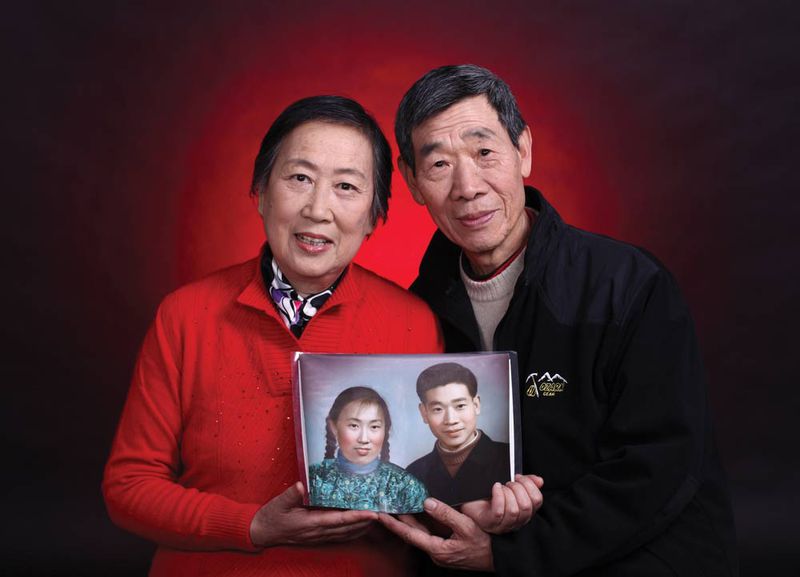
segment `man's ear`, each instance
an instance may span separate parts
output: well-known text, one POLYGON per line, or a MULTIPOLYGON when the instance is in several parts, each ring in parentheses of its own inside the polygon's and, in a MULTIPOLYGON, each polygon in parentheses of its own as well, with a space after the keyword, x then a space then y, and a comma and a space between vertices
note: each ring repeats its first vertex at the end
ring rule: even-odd
POLYGON ((475 413, 476 415, 480 414, 480 395, 475 395, 477 396, 473 397, 473 401, 475 408, 475 413))
POLYGON ((520 156, 521 164, 520 168, 522 178, 526 178, 531 175, 532 163, 532 137, 529 126, 526 125, 520 134, 518 140, 518 151, 520 156))
POLYGON ((257 207, 258 209, 258 213, 263 217, 264 195, 263 191, 258 193, 258 203, 257 207))
POLYGON ((398 168, 412 195, 412 196, 417 203, 424 206, 425 202, 416 184, 416 178, 413 170, 405 162, 401 156, 398 156, 397 160, 398 168))
POLYGON ((429 424, 427 416, 427 411, 424 404, 423 403, 419 403, 418 408, 423 421, 426 425, 429 424))

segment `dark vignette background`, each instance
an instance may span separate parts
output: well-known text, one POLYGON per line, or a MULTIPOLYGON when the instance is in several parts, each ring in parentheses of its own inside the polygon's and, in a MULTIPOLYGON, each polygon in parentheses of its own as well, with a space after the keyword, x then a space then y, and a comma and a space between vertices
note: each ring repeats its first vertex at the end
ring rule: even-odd
MULTIPOLYGON (((8 394, 3 403, 2 560, 4 575, 143 575, 153 547, 111 525, 98 492, 101 474, 139 343, 162 296, 188 280, 255 254, 263 236, 247 191, 251 162, 267 124, 288 102, 311 93, 334 92, 358 97, 390 132, 394 110, 404 90, 424 71, 440 64, 471 61, 493 68, 510 83, 533 130, 535 145, 533 184, 541 187, 568 221, 650 248, 677 276, 694 312, 706 363, 718 441, 732 482, 744 575, 797 575, 800 570, 797 425, 800 406, 795 352, 798 326, 798 140, 800 20, 793 2, 660 1, 572 2, 413 0, 392 5, 367 2, 284 3, 194 1, 163 6, 156 2, 4 3, 2 20, 2 109, 4 301, 2 387, 8 394)), ((360 261, 407 285, 432 228, 398 178, 388 226, 367 243, 360 261)))

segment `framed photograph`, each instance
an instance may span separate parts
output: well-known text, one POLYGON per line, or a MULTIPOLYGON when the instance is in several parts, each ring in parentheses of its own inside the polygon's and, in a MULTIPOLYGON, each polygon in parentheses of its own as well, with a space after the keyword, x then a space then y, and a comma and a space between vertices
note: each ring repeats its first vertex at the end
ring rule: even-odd
POLYGON ((300 477, 308 489, 308 506, 366 510, 394 513, 420 513, 424 499, 430 495, 451 505, 490 497, 492 484, 512 480, 515 473, 521 471, 516 353, 510 352, 425 355, 356 355, 295 353, 294 362, 294 405, 300 477))

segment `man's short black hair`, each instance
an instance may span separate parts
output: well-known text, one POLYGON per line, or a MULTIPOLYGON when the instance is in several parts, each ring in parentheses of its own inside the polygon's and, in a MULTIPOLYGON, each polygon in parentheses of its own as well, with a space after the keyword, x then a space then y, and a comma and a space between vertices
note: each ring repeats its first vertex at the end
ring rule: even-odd
POLYGON ((391 195, 391 180, 393 167, 390 147, 383 133, 374 118, 357 102, 349 98, 339 96, 323 95, 308 97, 297 101, 287 107, 276 119, 270 127, 263 140, 255 162, 250 194, 255 196, 261 193, 267 185, 282 143, 286 136, 302 124, 315 121, 350 126, 361 131, 371 144, 373 155, 373 177, 374 191, 371 212, 371 225, 376 225, 379 217, 385 222, 388 214, 388 202, 391 195))
POLYGON ((425 393, 434 388, 444 386, 450 384, 462 384, 466 386, 471 397, 476 397, 478 386, 477 380, 473 372, 464 366, 454 362, 446 362, 430 366, 421 372, 416 383, 416 389, 421 402, 425 404, 425 393))
POLYGON ((513 95, 507 84, 488 69, 472 64, 442 66, 430 71, 414 83, 401 100, 395 120, 395 135, 403 162, 415 173, 415 163, 412 139, 412 131, 426 120, 465 98, 484 95, 497 113, 499 121, 505 128, 512 143, 518 148, 520 135, 526 126, 513 95))

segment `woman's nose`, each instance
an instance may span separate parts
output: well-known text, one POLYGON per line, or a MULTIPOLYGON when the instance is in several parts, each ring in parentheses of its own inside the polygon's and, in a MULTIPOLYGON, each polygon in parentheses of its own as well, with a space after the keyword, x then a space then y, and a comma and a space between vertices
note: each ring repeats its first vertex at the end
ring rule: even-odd
POLYGON ((306 205, 303 208, 302 215, 311 220, 319 222, 326 222, 332 220, 332 214, 330 204, 330 193, 319 184, 314 186, 313 190, 309 194, 306 205))

